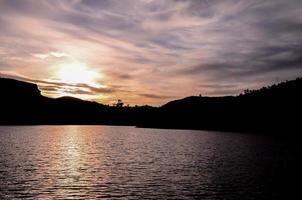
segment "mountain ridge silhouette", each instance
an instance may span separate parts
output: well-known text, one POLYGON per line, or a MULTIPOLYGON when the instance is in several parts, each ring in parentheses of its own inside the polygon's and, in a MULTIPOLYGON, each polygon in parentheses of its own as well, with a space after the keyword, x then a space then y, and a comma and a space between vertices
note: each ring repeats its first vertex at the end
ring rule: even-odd
POLYGON ((127 107, 118 107, 110 106, 99 103, 66 96, 54 99, 42 95, 36 84, 16 80, 7 78, 0 78, 0 90, 2 94, 0 100, 1 115, 0 118, 0 125, 23 125, 58 124, 62 125, 69 124, 131 125, 132 126, 153 128, 218 130, 242 132, 271 132, 276 131, 281 132, 291 130, 300 130, 299 121, 299 114, 301 114, 301 104, 302 78, 284 82, 256 90, 248 90, 236 96, 212 97, 193 96, 168 102, 160 107, 143 106, 127 107))

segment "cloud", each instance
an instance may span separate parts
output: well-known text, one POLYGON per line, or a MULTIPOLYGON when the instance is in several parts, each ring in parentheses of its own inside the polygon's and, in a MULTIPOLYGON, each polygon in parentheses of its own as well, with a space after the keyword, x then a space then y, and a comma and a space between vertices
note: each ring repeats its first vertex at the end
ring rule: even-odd
POLYGON ((96 94, 109 94, 117 92, 117 89, 106 87, 97 87, 86 84, 78 83, 71 83, 57 82, 50 80, 42 80, 34 79, 10 72, 1 72, 0 70, 0 76, 2 77, 15 79, 28 82, 34 83, 38 85, 39 89, 43 91, 47 94, 49 93, 52 94, 57 94, 54 96, 59 97, 57 96, 62 96, 62 92, 66 95, 70 95, 75 94, 84 95, 82 94, 93 96, 96 94))
POLYGON ((101 102, 110 102, 120 98, 132 104, 162 104, 168 100, 201 93, 205 95, 215 95, 236 94, 247 88, 254 88, 273 83, 277 79, 282 80, 294 78, 302 75, 302 23, 301 4, 300 0, 198 0, 101 0, 43 0, 39 1, 31 0, 20 1, 16 0, 0 0, 0 70, 13 72, 26 77, 30 77, 40 85, 43 93, 53 96, 66 92, 74 94, 90 95, 101 102), (103 74, 98 81, 109 88, 96 88, 86 85, 73 87, 62 83, 61 85, 42 83, 43 81, 52 79, 59 65, 73 60, 86 63, 90 68, 103 74), (122 89, 110 88, 110 85, 119 85, 122 89))
POLYGON ((66 57, 70 56, 68 54, 61 52, 51 52, 47 54, 33 54, 33 56, 41 59, 45 59, 49 57, 55 57, 57 58, 66 57))
POLYGON ((167 96, 163 95, 149 94, 139 94, 139 96, 140 96, 153 99, 166 99, 177 98, 174 96, 167 96))

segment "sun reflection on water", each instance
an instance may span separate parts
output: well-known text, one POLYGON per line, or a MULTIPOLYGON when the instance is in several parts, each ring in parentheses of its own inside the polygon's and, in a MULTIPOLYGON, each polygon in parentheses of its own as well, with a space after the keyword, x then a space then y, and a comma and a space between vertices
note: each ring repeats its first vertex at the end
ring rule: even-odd
POLYGON ((95 173, 92 173, 95 167, 101 166, 102 156, 100 152, 96 153, 91 145, 92 141, 93 142, 89 136, 89 132, 85 132, 83 127, 75 126, 63 126, 62 129, 63 134, 60 135, 60 140, 57 151, 59 154, 57 158, 55 168, 54 170, 57 174, 55 188, 57 188, 57 192, 60 196, 65 197, 70 195, 74 196, 75 200, 78 195, 82 195, 86 192, 85 188, 93 188, 97 183, 103 177, 102 170, 97 169, 98 174, 96 177, 95 173))

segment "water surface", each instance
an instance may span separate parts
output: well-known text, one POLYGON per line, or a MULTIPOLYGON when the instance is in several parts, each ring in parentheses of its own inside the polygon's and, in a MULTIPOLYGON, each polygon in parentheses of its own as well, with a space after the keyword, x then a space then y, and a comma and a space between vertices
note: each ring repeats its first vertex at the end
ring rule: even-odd
POLYGON ((179 130, 142 129, 131 127, 87 126, 1 126, 0 131, 0 199, 96 199, 100 198, 111 199, 241 199, 275 199, 281 196, 292 177, 299 156, 294 145, 282 139, 266 136, 218 132, 179 130))

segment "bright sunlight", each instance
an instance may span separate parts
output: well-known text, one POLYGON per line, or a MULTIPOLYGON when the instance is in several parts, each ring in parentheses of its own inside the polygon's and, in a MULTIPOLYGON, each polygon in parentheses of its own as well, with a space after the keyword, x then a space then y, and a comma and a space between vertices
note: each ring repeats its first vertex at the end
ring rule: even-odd
POLYGON ((86 64, 77 62, 72 62, 74 63, 65 63, 59 66, 59 69, 57 73, 57 77, 63 82, 68 83, 76 83, 93 84, 98 75, 95 71, 93 71, 86 66, 86 64))

